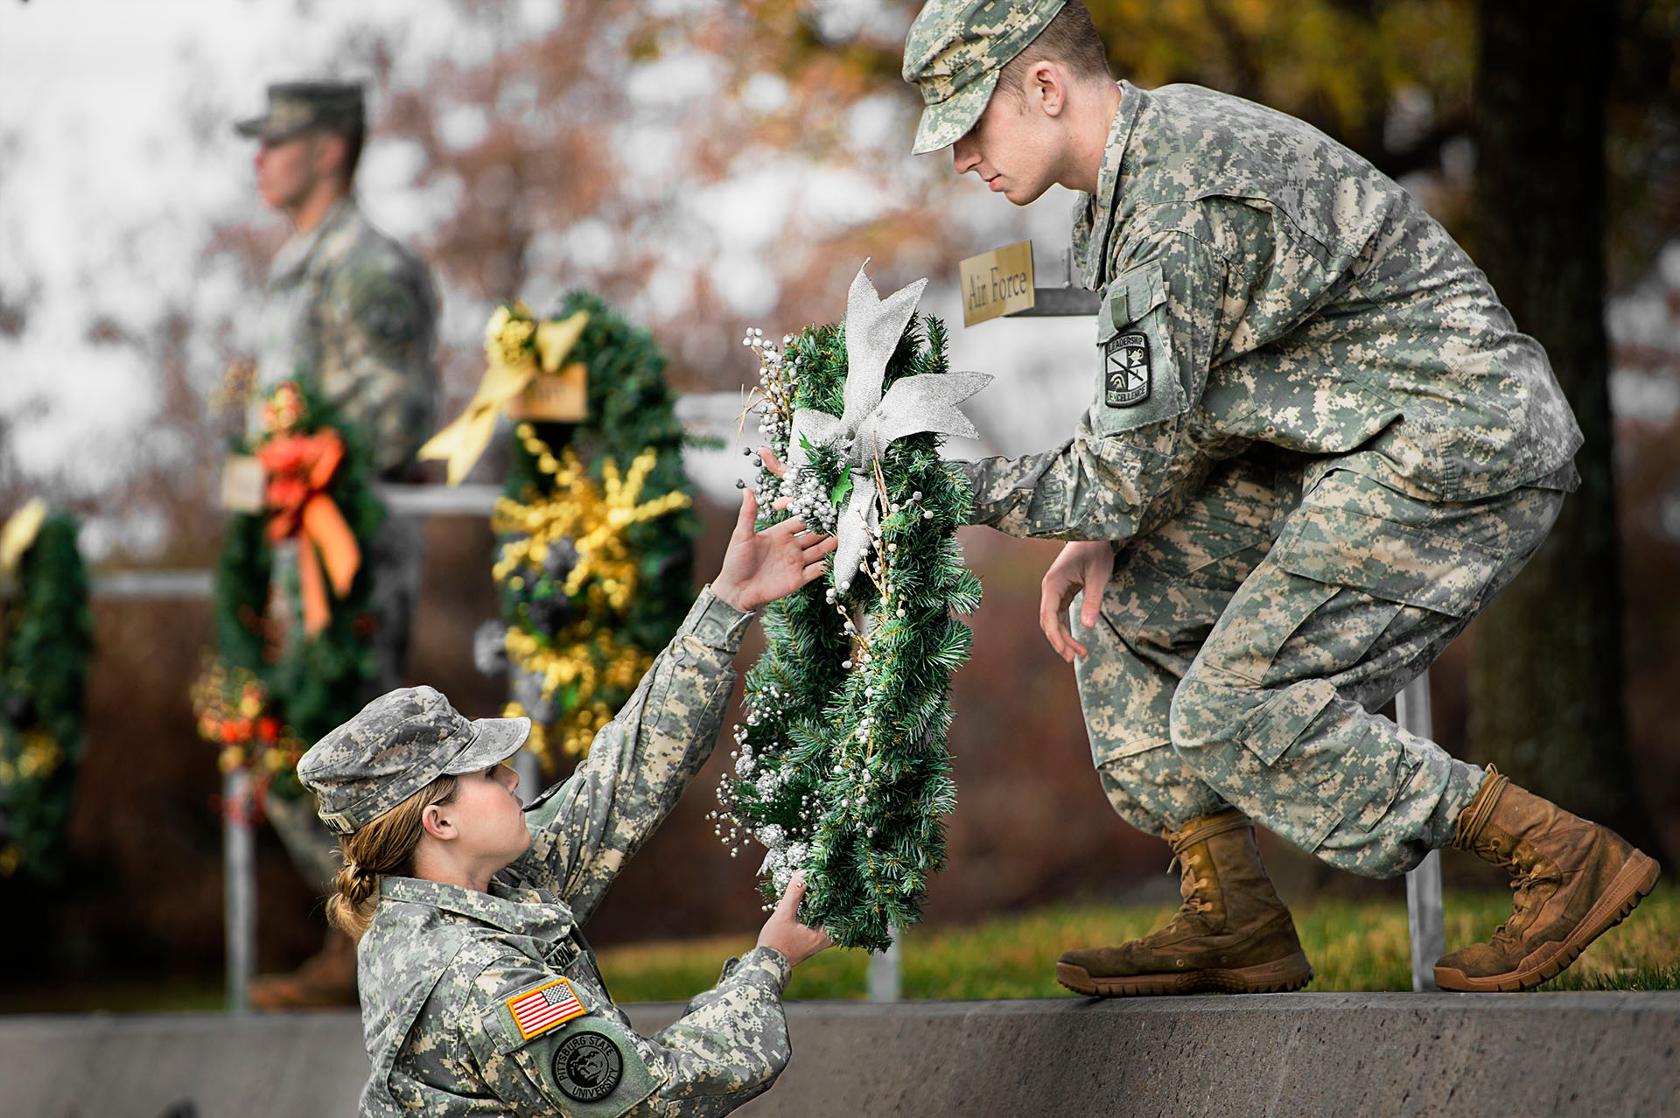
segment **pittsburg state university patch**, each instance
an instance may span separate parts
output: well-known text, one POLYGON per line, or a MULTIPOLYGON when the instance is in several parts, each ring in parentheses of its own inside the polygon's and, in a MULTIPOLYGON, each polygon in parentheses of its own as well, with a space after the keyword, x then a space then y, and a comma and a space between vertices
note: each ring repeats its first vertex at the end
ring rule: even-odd
POLYGON ((568 1097, 581 1102, 593 1102, 608 1096, 620 1082, 623 1072, 623 1058, 611 1039, 597 1032, 579 1031, 564 1040, 554 1051, 552 1066, 553 1077, 560 1088, 568 1097))
POLYGON ((1113 408, 1128 408, 1142 403, 1148 399, 1151 391, 1151 373, 1148 337, 1140 332, 1117 334, 1104 345, 1104 398, 1106 406, 1113 408))

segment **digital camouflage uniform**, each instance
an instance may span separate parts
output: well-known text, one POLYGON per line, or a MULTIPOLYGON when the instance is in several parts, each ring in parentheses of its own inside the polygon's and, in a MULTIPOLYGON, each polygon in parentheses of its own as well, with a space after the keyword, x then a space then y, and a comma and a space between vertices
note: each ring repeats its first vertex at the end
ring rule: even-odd
POLYGON ((300 372, 309 372, 341 414, 364 434, 381 480, 406 482, 415 476, 415 453, 433 431, 439 378, 434 357, 437 298, 425 263, 367 221, 353 198, 347 195, 313 229, 293 235, 272 263, 265 294, 258 371, 261 387, 267 389, 300 372))
MULTIPOLYGON (((311 375, 342 416, 359 430, 369 446, 379 481, 402 482, 415 480, 415 453, 434 428, 439 380, 434 354, 437 299, 427 267, 417 256, 367 222, 352 196, 346 196, 312 229, 289 237, 272 263, 262 309, 257 392, 249 412, 248 430, 260 431, 261 401, 275 385, 302 372, 311 375)), ((362 558, 372 571, 375 673, 367 698, 399 686, 421 579, 424 540, 419 520, 388 515, 362 558)), ((271 86, 267 115, 238 125, 241 134, 275 142, 312 128, 361 128, 362 100, 359 86, 324 82, 296 82, 271 86)), ((339 863, 336 846, 319 827, 310 803, 274 798, 269 813, 295 862, 319 891, 326 892, 339 863)), ((290 562, 290 553, 280 553, 276 562, 290 562)), ((297 617, 288 630, 301 631, 297 617)))
MULTIPOLYGON (((693 1000, 680 1020, 651 1038, 638 1036, 611 998, 581 929, 626 861, 658 827, 711 753, 734 681, 732 660, 750 618, 707 591, 616 718, 598 734, 584 763, 525 809, 533 843, 527 853, 493 879, 489 894, 415 878, 385 877, 376 915, 358 950, 365 1039, 373 1071, 362 1100, 362 1114, 720 1115, 768 1089, 791 1056, 781 996, 791 971, 784 955, 759 947, 727 965, 718 986, 693 1000), (522 1029, 510 1005, 547 988, 576 995, 582 1013, 563 1021, 552 1015, 522 1029)), ((312 749, 299 770, 317 788, 323 771, 353 767, 379 729, 356 731, 374 708, 312 749)), ((361 818, 334 816, 340 802, 357 794, 322 791, 323 813, 341 828, 354 828, 452 768, 424 771, 360 810, 361 818)), ((473 726, 527 721, 486 719, 473 726)))
MULTIPOLYGON (((1048 453, 963 464, 976 495, 972 520, 1018 536, 1114 541, 1117 566, 1096 631, 1075 630, 1090 652, 1076 668, 1095 761, 1115 810, 1139 828, 1158 834, 1232 805, 1325 861, 1372 877, 1400 874, 1452 839, 1455 817, 1472 799, 1484 774, 1375 712, 1436 656, 1539 547, 1575 477, 1570 461, 1582 438, 1540 345, 1519 331, 1482 274, 1436 221, 1370 163, 1301 121, 1241 99, 1186 84, 1148 91, 1124 82, 1094 195, 1083 198, 1072 236, 1084 285, 1100 294, 1094 399, 1068 444, 1048 453)), ((1022 19, 1036 34, 1061 3, 929 4, 906 42, 905 71, 928 102, 915 147, 922 152, 954 142, 974 124, 977 71, 1020 52, 1010 35, 979 35, 974 20, 1022 19)))

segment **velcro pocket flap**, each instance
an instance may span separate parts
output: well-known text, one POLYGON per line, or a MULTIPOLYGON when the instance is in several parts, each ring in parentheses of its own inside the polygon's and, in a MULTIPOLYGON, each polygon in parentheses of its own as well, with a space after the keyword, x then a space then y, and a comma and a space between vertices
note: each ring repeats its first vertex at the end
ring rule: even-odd
POLYGON ((1090 418, 1093 429, 1104 436, 1174 418, 1187 410, 1188 402, 1179 372, 1174 335, 1166 306, 1167 291, 1161 262, 1151 261, 1120 275, 1106 288, 1098 319, 1098 384, 1090 418))
POLYGON ((1109 294, 1112 320, 1117 326, 1136 321, 1166 301, 1166 286, 1162 264, 1158 261, 1152 261, 1122 274, 1111 287, 1109 294))
POLYGON ((1349 509, 1308 506, 1290 518, 1271 551, 1272 560, 1285 571, 1329 585, 1354 587, 1378 598, 1420 607, 1458 618, 1472 611, 1501 566, 1500 556, 1450 533, 1428 531, 1349 509))
POLYGON ((1335 686, 1324 680, 1314 678, 1277 691, 1249 717, 1241 736, 1243 741, 1266 765, 1271 766, 1291 747, 1318 715, 1336 696, 1335 686))

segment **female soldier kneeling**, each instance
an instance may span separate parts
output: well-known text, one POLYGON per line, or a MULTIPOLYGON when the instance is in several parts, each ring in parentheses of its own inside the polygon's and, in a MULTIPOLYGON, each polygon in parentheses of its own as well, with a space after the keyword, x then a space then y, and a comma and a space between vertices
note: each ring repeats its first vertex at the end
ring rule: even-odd
POLYGON ((807 533, 796 519, 756 533, 750 491, 717 578, 699 597, 684 624, 573 774, 521 810, 507 758, 521 747, 530 729, 527 718, 467 720, 431 687, 403 689, 382 696, 310 749, 298 764, 299 777, 318 796, 320 817, 340 835, 345 861, 328 916, 358 939, 359 989, 371 1072, 360 1113, 625 1115, 722 1115, 769 1088, 791 1054, 780 997, 793 966, 830 945, 827 936, 796 921, 803 882, 792 884, 749 953, 726 964, 718 987, 695 998, 679 1021, 651 1038, 639 1036, 611 1000, 581 928, 622 866, 662 821, 711 752, 734 681, 732 660, 754 609, 817 578, 835 541, 807 533))

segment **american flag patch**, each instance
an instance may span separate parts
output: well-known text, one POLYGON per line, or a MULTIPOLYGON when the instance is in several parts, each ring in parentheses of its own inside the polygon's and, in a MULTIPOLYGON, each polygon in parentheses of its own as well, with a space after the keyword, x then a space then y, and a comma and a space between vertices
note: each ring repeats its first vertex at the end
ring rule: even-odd
POLYGON ((566 979, 562 978, 508 998, 505 1002, 523 1038, 528 1040, 587 1012, 566 979))

